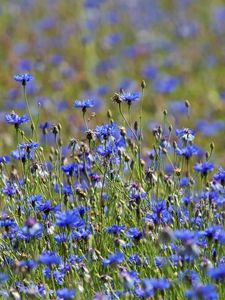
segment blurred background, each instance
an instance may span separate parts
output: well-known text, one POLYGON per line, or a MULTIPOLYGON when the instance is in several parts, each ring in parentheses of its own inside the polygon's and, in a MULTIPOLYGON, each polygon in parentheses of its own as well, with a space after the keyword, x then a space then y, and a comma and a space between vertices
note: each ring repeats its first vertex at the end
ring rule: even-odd
MULTIPOLYGON (((221 0, 127 0, 69 0, 65 1, 55 0, 12 0, 8 1, 0 0, 0 63, 1 67, 0 78, 0 119, 1 149, 13 145, 12 127, 4 125, 4 114, 13 110, 21 115, 26 112, 26 106, 20 85, 13 80, 13 75, 19 73, 31 73, 35 79, 27 84, 27 93, 32 113, 43 124, 47 123, 52 124, 61 123, 68 138, 79 135, 83 129, 82 113, 73 107, 74 99, 94 99, 96 104, 93 111, 97 114, 89 113, 91 128, 106 121, 106 110, 111 108, 115 121, 119 119, 118 106, 112 103, 111 97, 122 88, 128 92, 141 91, 140 84, 144 78, 147 86, 144 92, 144 112, 143 119, 145 130, 145 139, 147 144, 152 128, 163 121, 163 109, 167 109, 169 114, 168 121, 175 127, 189 126, 195 129, 198 134, 199 143, 203 146, 208 145, 212 141, 218 141, 216 149, 217 153, 224 150, 225 142, 224 138, 225 128, 225 3, 221 0), (185 100, 189 100, 191 117, 187 117, 187 109, 184 104, 185 100)), ((137 116, 138 106, 134 105, 132 123, 137 116)), ((54 137, 49 132, 48 143, 53 143, 54 137)))

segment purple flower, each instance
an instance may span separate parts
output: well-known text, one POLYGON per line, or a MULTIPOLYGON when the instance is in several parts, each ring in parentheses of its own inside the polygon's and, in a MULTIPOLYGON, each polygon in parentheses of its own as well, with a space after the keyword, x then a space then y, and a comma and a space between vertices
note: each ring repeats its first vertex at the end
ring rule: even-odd
POLYGON ((24 73, 26 74, 18 74, 13 76, 15 77, 13 77, 15 81, 20 82, 21 82, 23 86, 25 86, 27 82, 31 81, 33 78, 34 77, 30 74, 24 73))

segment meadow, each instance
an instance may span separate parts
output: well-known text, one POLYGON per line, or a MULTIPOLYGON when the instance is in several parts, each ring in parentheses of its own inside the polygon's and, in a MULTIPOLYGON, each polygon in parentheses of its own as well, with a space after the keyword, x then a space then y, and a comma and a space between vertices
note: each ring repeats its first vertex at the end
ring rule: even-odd
POLYGON ((0 61, 1 65, 0 82, 0 268, 0 299, 49 299, 103 300, 126 299, 180 300, 186 299, 207 300, 225 300, 225 165, 224 139, 225 127, 225 6, 222 0, 172 0, 92 0, 72 1, 48 0, 32 1, 0 0, 0 61))

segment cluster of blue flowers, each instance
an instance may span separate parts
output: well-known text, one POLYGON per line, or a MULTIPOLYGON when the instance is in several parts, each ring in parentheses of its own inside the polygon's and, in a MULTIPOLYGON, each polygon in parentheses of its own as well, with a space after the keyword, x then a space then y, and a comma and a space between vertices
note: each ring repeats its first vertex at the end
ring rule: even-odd
MULTIPOLYGON (((134 134, 120 107, 140 99, 139 93, 122 92, 114 95, 118 101, 122 118, 125 122, 126 127, 121 127, 109 116, 109 122, 87 130, 83 140, 74 138, 65 145, 60 141, 62 125, 44 126, 38 125, 40 132, 52 130, 55 136, 55 147, 46 159, 42 141, 35 142, 25 136, 24 130, 29 118, 25 115, 19 117, 16 113, 6 114, 5 119, 6 124, 14 124, 18 142, 17 147, 10 154, 1 157, 1 192, 4 206, 0 220, 2 256, 0 282, 2 286, 1 294, 7 298, 16 293, 27 296, 36 294, 40 297, 57 297, 57 299, 72 299, 85 297, 89 299, 117 299, 123 297, 132 297, 136 299, 146 299, 163 296, 170 300, 182 285, 181 296, 190 299, 218 299, 219 283, 225 279, 225 260, 222 250, 225 244, 224 214, 223 210, 225 195, 225 170, 221 167, 213 174, 216 165, 209 160, 215 145, 210 145, 211 153, 205 154, 202 148, 194 144, 196 136, 195 130, 188 128, 167 128, 159 125, 152 129, 153 142, 152 149, 147 150, 149 154, 145 159, 140 146, 140 132, 136 129, 134 134), (10 285, 11 291, 3 288, 10 285), (28 278, 26 285, 23 278, 28 278), (170 162, 170 168, 165 167, 170 162)), ((95 103, 91 100, 75 101, 75 108, 81 108, 86 115, 86 108, 92 108, 95 103)), ((25 74, 14 78, 29 78, 25 74)))

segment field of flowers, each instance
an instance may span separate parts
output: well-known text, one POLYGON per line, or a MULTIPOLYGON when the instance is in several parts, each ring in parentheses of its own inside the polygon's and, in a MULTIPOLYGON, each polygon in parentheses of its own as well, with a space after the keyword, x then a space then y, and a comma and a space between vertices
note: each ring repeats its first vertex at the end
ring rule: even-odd
POLYGON ((225 162, 225 3, 221 0, 80 0, 38 0, 1 0, 0 5, 0 61, 1 65, 0 80, 0 283, 0 299, 49 299, 104 300, 127 299, 184 300, 225 300, 225 162))

